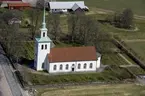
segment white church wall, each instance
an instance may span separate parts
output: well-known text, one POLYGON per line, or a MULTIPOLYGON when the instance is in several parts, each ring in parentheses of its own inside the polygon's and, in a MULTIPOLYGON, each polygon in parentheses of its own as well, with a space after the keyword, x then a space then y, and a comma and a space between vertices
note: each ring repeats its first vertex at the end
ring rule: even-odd
POLYGON ((49 63, 49 68, 48 72, 51 73, 61 73, 64 72, 62 73, 67 72, 72 72, 72 65, 74 64, 75 67, 75 62, 59 62, 57 63, 49 63), (53 68, 54 68, 54 67, 55 64, 57 66, 55 71, 53 68), (62 70, 60 70, 60 65, 63 65, 62 70), (66 65, 68 64, 68 69, 66 69, 66 65))
POLYGON ((96 71, 96 63, 97 65, 96 61, 80 61, 76 63, 78 64, 77 65, 76 68, 77 66, 76 71, 78 72, 91 71, 96 71), (92 63, 92 68, 90 68, 90 64, 92 63), (80 64, 81 65, 79 70, 78 66, 80 64), (86 68, 84 68, 84 66, 86 63, 86 68))
POLYGON ((52 63, 48 64, 49 66, 49 68, 47 69, 49 73, 59 73, 74 72, 83 72, 92 71, 96 71, 97 63, 96 61, 80 61, 78 62, 62 62, 52 63), (63 67, 62 70, 60 70, 60 65, 64 66, 63 67), (78 68, 78 64, 82 65, 81 66, 80 69, 78 68), (68 64, 69 65, 67 70, 66 68, 67 63, 68 64), (54 65, 56 65, 56 70, 54 70, 54 65), (90 64, 92 63, 92 68, 90 68, 90 64), (86 68, 84 68, 84 64, 86 64, 86 68), (74 63, 74 67, 73 65, 74 63))
POLYGON ((35 44, 34 48, 35 46, 34 51, 34 67, 37 68, 37 58, 38 48, 38 44, 35 40, 35 44))
POLYGON ((45 60, 47 55, 50 51, 50 43, 39 43, 38 46, 38 51, 37 64, 37 69, 35 70, 43 70, 43 62, 45 66, 45 60), (47 45, 47 49, 45 49, 45 45, 47 45), (42 50, 42 46, 43 44, 43 48, 42 50))
POLYGON ((101 57, 98 57, 97 64, 97 66, 95 67, 100 68, 101 62, 101 57))

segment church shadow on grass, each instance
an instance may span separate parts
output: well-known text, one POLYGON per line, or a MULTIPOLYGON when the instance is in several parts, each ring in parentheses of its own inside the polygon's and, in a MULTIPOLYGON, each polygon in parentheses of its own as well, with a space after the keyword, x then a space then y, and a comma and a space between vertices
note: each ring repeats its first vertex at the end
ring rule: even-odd
POLYGON ((33 59, 31 60, 25 58, 21 58, 21 61, 20 59, 19 64, 24 65, 30 68, 35 70, 34 65, 34 60, 33 59))

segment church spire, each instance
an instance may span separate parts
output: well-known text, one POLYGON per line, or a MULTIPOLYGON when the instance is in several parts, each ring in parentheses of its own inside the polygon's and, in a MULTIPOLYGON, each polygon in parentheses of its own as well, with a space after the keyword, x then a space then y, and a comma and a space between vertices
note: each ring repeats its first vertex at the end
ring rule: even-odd
POLYGON ((43 15, 43 19, 42 28, 46 28, 46 24, 45 17, 45 0, 44 1, 44 8, 43 15))

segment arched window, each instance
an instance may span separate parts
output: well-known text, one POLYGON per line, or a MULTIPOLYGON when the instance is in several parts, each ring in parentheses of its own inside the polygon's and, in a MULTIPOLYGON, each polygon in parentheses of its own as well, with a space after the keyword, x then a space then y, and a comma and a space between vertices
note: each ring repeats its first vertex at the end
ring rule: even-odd
POLYGON ((89 68, 92 68, 93 66, 93 64, 91 62, 89 68))
POLYGON ((43 37, 45 37, 45 32, 43 32, 43 37))
POLYGON ((85 70, 87 66, 87 65, 85 62, 84 67, 85 70))
POLYGON ((81 64, 78 64, 78 69, 82 68, 81 67, 81 64))
POLYGON ((67 71, 69 67, 69 66, 67 63, 66 68, 67 71))
POLYGON ((57 68, 56 64, 55 66, 54 64, 53 70, 56 70, 57 68))
POLYGON ((60 68, 61 71, 63 69, 63 65, 61 63, 60 68))
POLYGON ((76 64, 72 64, 73 68, 75 65, 76 64))
POLYGON ((47 43, 45 46, 45 49, 47 49, 47 43))
POLYGON ((44 47, 45 46, 41 45, 41 49, 44 49, 44 47))

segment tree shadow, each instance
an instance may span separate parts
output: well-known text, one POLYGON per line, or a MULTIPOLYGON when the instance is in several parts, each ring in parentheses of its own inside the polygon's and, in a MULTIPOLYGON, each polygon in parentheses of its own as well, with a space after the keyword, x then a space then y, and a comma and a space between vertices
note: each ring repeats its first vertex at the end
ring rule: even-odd
POLYGON ((21 58, 21 61, 20 59, 19 64, 26 66, 32 69, 36 69, 34 67, 34 60, 30 60, 26 58, 21 58))

